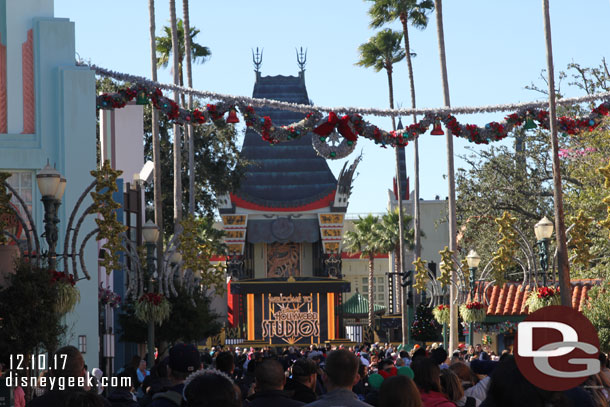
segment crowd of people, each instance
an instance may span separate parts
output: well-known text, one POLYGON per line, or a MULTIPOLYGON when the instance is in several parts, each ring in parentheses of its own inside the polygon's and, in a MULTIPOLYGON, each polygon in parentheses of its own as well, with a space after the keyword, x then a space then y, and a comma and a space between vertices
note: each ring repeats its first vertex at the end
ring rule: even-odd
MULTIPOLYGON (((136 357, 117 373, 118 377, 130 378, 130 385, 103 389, 99 384, 89 387, 68 386, 64 389, 35 388, 28 407, 52 406, 87 407, 113 406, 118 407, 295 407, 300 406, 323 407, 453 407, 457 406, 478 407, 610 407, 610 372, 605 354, 600 353, 601 372, 590 377, 580 386, 561 392, 546 391, 536 387, 525 379, 517 367, 514 357, 507 350, 499 356, 479 345, 466 349, 462 347, 451 354, 436 344, 425 348, 417 346, 410 351, 374 344, 351 348, 337 347, 282 348, 242 349, 238 347, 214 348, 201 353, 192 344, 177 344, 170 349, 167 357, 160 359, 147 371, 145 362, 136 357)), ((63 368, 47 372, 48 377, 78 377, 87 375, 83 357, 76 348, 69 346, 58 350, 58 355, 66 355, 67 362, 63 368)))

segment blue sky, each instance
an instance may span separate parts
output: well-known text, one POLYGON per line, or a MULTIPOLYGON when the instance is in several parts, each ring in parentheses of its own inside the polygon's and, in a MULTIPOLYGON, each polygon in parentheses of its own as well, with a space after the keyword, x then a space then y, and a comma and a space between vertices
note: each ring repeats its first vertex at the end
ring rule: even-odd
MULTIPOLYGON (((261 71, 263 75, 296 75, 298 71, 294 47, 308 48, 306 79, 309 95, 315 104, 331 106, 389 107, 386 73, 354 66, 358 59, 357 48, 376 32, 368 27, 370 2, 357 0, 257 1, 216 1, 190 0, 190 24, 202 30, 196 40, 211 49, 212 57, 206 64, 194 65, 194 88, 235 95, 251 95, 254 82, 251 48, 264 47, 264 56, 261 71)), ((541 1, 527 0, 500 1, 478 0, 445 0, 443 8, 450 93, 453 106, 477 106, 540 100, 543 96, 523 88, 533 82, 544 88, 540 73, 546 66, 546 60, 541 1)), ((77 52, 81 58, 114 70, 150 77, 148 0, 107 0, 103 1, 55 0, 55 15, 75 21, 77 52)), ((610 4, 607 0, 588 0, 584 2, 562 1, 551 2, 551 17, 556 75, 573 61, 585 66, 597 66, 606 53, 610 4)), ((382 149, 367 140, 359 141, 357 150, 364 153, 350 203, 349 213, 383 212, 387 206, 387 192, 395 172, 393 151, 382 149)), ((411 46, 417 57, 413 59, 418 107, 439 108, 443 103, 435 17, 432 13, 427 30, 410 30, 411 46)), ((428 199, 447 196, 445 138, 426 135, 420 138, 421 197, 428 199)), ((409 86, 405 62, 394 67, 395 101, 403 107, 410 107, 409 86)), ((493 120, 501 120, 508 113, 457 115, 459 122, 482 125, 493 120)), ((169 1, 156 0, 157 34, 169 19, 169 1)), ((455 138, 456 169, 465 164, 457 156, 466 154, 469 143, 455 138)), ((364 117, 384 129, 391 129, 390 118, 364 117)), ((561 88, 565 96, 577 96, 583 94, 578 89, 569 89, 567 79, 561 88)), ((412 146, 407 146, 407 172, 413 174, 412 146)), ((168 83, 173 79, 168 69, 159 71, 159 80, 168 83)), ((336 175, 345 160, 330 163, 336 175)), ((182 15, 182 0, 176 0, 178 17, 182 15)), ((399 30, 399 23, 390 27, 399 30)), ((408 124, 412 118, 403 118, 408 124)))

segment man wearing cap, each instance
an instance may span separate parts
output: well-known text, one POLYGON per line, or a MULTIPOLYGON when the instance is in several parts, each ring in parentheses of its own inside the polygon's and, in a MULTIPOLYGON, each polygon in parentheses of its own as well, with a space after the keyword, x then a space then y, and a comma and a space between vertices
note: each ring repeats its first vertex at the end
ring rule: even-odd
POLYGON ((285 388, 287 391, 292 392, 292 399, 306 403, 314 402, 317 398, 315 391, 317 378, 317 365, 313 360, 303 358, 295 361, 292 367, 292 376, 287 382, 285 388))
POLYGON ((181 406, 183 397, 184 381, 189 375, 201 368, 201 361, 199 353, 194 345, 181 343, 172 347, 169 352, 169 361, 167 369, 169 378, 172 385, 166 392, 156 394, 153 398, 153 401, 150 406, 153 407, 170 407, 181 406))

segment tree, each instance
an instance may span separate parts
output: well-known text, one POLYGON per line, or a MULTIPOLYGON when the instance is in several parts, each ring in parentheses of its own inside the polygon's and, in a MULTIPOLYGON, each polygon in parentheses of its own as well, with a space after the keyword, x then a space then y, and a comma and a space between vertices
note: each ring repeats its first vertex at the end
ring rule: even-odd
POLYGON ((610 284, 606 279, 601 286, 595 287, 590 290, 589 289, 587 306, 583 308, 583 313, 592 323, 598 332, 598 336, 600 341, 600 350, 603 352, 610 352, 610 297, 608 294, 608 290, 610 290, 610 284))
POLYGON ((442 328, 434 318, 432 312, 432 308, 428 307, 424 304, 420 304, 416 309, 415 316, 411 331, 412 338, 417 341, 425 342, 442 340, 441 330, 442 328))
POLYGON ((55 304, 57 297, 57 291, 59 284, 52 282, 51 275, 47 270, 24 261, 20 261, 14 274, 9 274, 7 287, 0 287, 0 329, 2 333, 0 337, 0 362, 7 363, 10 355, 31 355, 41 350, 52 351, 57 349, 61 336, 65 333, 65 328, 61 322, 62 316, 55 311, 55 304))
MULTIPOLYGON (((155 224, 156 223, 160 230, 164 230, 162 199, 161 170, 161 157, 159 135, 159 112, 155 109, 151 109, 150 114, 151 114, 152 150, 152 160, 154 164, 153 174, 154 196, 153 203, 155 224)), ((149 0, 149 26, 150 46, 151 68, 151 78, 155 83, 157 80, 156 45, 155 29, 156 31, 154 0, 149 0)), ((157 244, 157 252, 162 252, 163 244, 163 234, 160 232, 157 244)), ((156 267, 160 268, 162 263, 160 256, 156 267)))
MULTIPOLYGON (((163 31, 164 35, 156 37, 157 61, 157 67, 167 68, 169 64, 170 58, 173 54, 172 38, 171 27, 164 26, 163 31)), ((191 56, 190 61, 197 63, 203 63, 207 61, 211 55, 211 50, 206 46, 201 45, 195 42, 195 38, 201 31, 194 27, 189 27, 189 37, 191 44, 191 56)), ((183 19, 177 19, 176 25, 178 41, 178 67, 179 83, 182 87, 184 83, 183 74, 183 66, 185 59, 185 31, 183 19)))
MULTIPOLYGON (((402 34, 388 29, 379 32, 366 43, 359 46, 360 58, 356 65, 367 67, 372 67, 378 72, 385 68, 388 77, 389 97, 390 108, 394 109, 394 100, 392 74, 394 64, 404 58, 404 50, 401 49, 400 42, 402 34)), ((400 157, 399 152, 401 147, 397 145, 395 149, 396 172, 398 199, 398 215, 399 219, 403 219, 402 208, 402 192, 400 180, 400 157)), ((403 310, 403 345, 408 336, 406 329, 406 310, 403 310)), ((400 251, 399 256, 401 266, 404 266, 404 241, 400 245, 400 251)), ((403 221, 398 221, 399 233, 399 239, 402 239, 404 233, 402 229, 403 221)), ((396 130, 395 118, 392 116, 392 124, 393 130, 396 130)))
MULTIPOLYGON (((369 10, 369 14, 372 18, 371 27, 378 28, 388 23, 391 23, 397 20, 401 22, 403 33, 405 56, 407 63, 409 79, 411 100, 411 108, 416 109, 416 101, 414 79, 408 28, 409 22, 416 28, 423 30, 427 27, 428 19, 427 14, 433 10, 435 4, 430 0, 423 0, 418 2, 417 0, 373 0, 374 3, 369 10)), ((418 139, 416 138, 413 143, 414 147, 414 170, 415 176, 414 211, 414 227, 416 231, 420 231, 419 186, 419 164, 418 139)), ((419 234, 415 233, 415 242, 414 259, 421 257, 421 245, 419 234)), ((416 122, 416 115, 413 115, 413 121, 416 122)))
MULTIPOLYGON (((189 187, 189 214, 193 215, 195 206, 194 199, 194 150, 193 131, 192 124, 188 123, 186 127, 187 132, 188 148, 189 187)), ((182 35, 185 50, 184 55, 192 55, 192 41, 190 24, 189 5, 189 0, 183 0, 184 28, 183 32, 188 32, 190 35, 182 35)), ((192 79, 191 58, 185 58, 186 62, 187 86, 193 88, 192 79)), ((193 96, 189 93, 188 100, 188 109, 192 109, 193 105, 193 96)))
MULTIPOLYGON (((174 188, 173 193, 174 205, 173 224, 175 232, 179 232, 179 223, 182 219, 182 209, 183 195, 181 173, 182 167, 181 162, 182 149, 181 142, 182 142, 181 127, 177 124, 173 124, 173 138, 174 178, 173 182, 174 188)), ((173 51, 179 49, 179 45, 177 33, 176 19, 175 0, 169 0, 170 12, 171 42, 173 51)), ((179 68, 180 63, 177 52, 173 52, 173 73, 174 85, 180 85, 179 76, 180 71, 179 68)), ((174 103, 179 104, 179 92, 174 90, 174 103)))
MULTIPOLYGON (((218 320, 219 316, 210 311, 210 300, 203 289, 196 290, 191 296, 187 295, 181 287, 177 285, 178 296, 169 298, 172 308, 170 318, 160 326, 156 326, 155 339, 157 345, 166 342, 171 344, 182 341, 187 342, 201 341, 220 332, 221 326, 218 320)), ((135 318, 135 314, 133 302, 127 302, 122 305, 119 320, 121 328, 120 335, 120 340, 126 342, 142 343, 146 341, 147 335, 147 325, 135 318)))
POLYGON ((344 244, 347 251, 351 253, 360 253, 361 258, 368 258, 369 274, 368 282, 369 316, 368 326, 372 328, 374 323, 374 259, 377 254, 384 253, 380 243, 380 225, 378 217, 369 214, 365 218, 359 217, 359 220, 354 222, 354 230, 346 232, 344 236, 344 244))

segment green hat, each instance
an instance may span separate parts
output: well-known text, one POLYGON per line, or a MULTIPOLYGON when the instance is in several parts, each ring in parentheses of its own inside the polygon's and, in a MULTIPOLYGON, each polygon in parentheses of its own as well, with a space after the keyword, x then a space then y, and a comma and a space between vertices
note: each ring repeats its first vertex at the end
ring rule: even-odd
POLYGON ((413 380, 414 376, 414 372, 413 371, 410 367, 406 366, 402 366, 397 369, 397 374, 400 375, 408 376, 409 378, 413 380))
POLYGON ((397 348, 397 351, 400 352, 404 348, 402 344, 399 344, 397 348))
POLYGON ((378 390, 381 386, 382 383, 384 379, 380 374, 374 373, 376 374, 372 374, 368 377, 368 381, 371 387, 372 388, 378 390))

